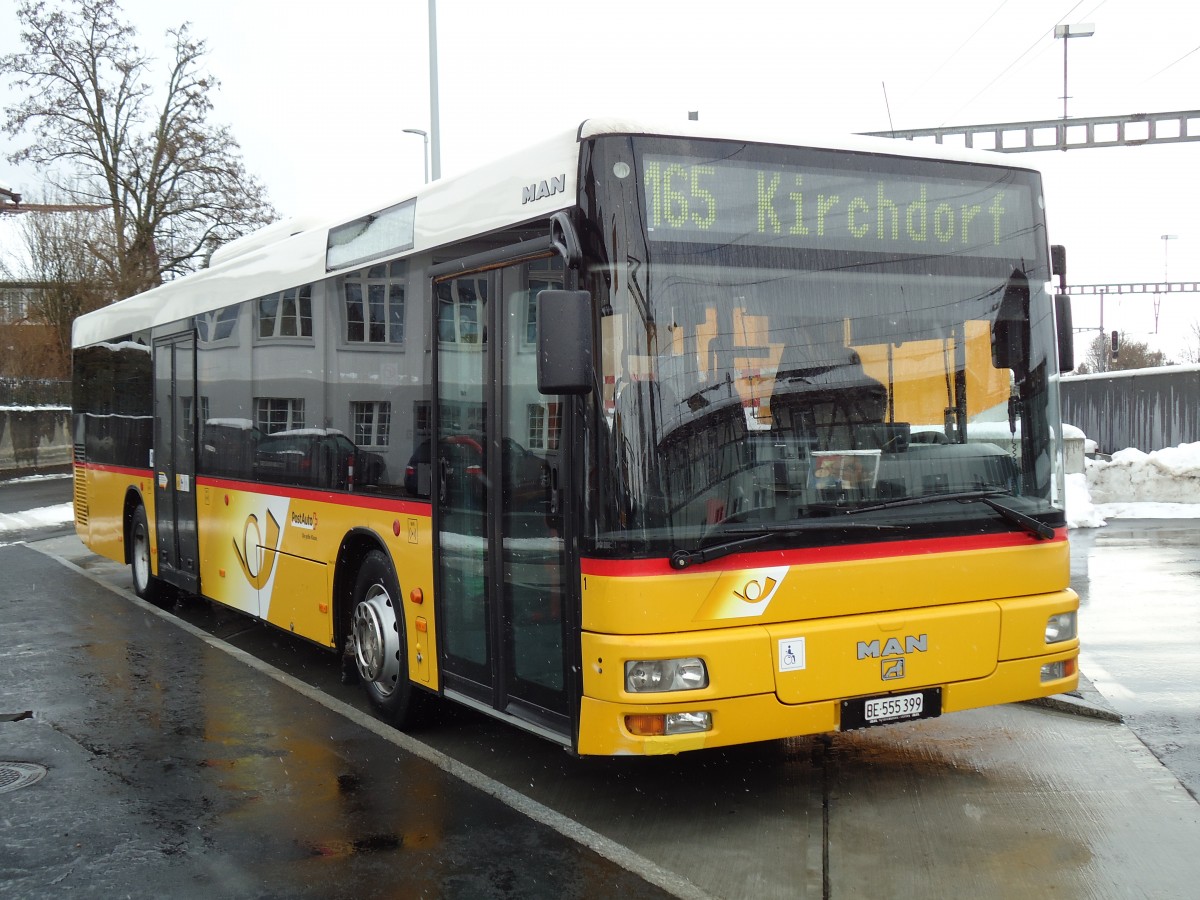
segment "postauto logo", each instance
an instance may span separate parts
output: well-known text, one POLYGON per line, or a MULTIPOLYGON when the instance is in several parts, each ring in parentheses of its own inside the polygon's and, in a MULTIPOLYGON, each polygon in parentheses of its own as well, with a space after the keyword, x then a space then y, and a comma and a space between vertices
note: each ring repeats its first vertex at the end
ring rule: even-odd
POLYGON ((233 541, 234 549, 246 580, 255 590, 260 590, 269 582, 275 559, 281 530, 278 522, 269 509, 265 514, 265 523, 260 524, 257 514, 251 513, 246 517, 240 545, 236 536, 233 541))

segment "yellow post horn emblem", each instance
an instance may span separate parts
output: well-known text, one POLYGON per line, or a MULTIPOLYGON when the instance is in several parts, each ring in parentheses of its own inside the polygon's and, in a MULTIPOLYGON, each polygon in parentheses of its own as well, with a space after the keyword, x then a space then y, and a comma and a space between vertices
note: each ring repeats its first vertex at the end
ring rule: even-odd
POLYGON ((261 590, 269 580, 276 556, 276 550, 280 533, 280 526, 271 512, 267 509, 265 542, 259 529, 257 515, 251 514, 247 517, 242 540, 244 548, 239 546, 236 537, 232 542, 245 578, 254 589, 261 590), (251 566, 251 559, 258 565, 251 566), (260 553, 254 554, 256 548, 260 553))

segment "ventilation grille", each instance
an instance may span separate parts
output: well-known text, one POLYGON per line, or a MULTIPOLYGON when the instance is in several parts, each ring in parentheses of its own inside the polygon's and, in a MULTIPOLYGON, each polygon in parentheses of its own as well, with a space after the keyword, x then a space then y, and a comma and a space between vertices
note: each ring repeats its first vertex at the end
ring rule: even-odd
POLYGON ((82 444, 75 444, 74 449, 75 466, 74 471, 74 502, 75 520, 78 526, 87 526, 89 519, 87 489, 87 472, 85 466, 84 450, 82 444))

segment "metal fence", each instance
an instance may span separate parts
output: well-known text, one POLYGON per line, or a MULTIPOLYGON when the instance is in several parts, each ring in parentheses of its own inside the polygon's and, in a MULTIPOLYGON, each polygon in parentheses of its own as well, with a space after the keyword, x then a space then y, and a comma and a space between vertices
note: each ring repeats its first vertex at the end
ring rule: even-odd
POLYGON ((1064 421, 1083 430, 1089 439, 1096 441, 1098 452, 1112 453, 1125 448, 1135 448, 1147 452, 1200 441, 1200 366, 1172 366, 1081 376, 1064 377, 1060 382, 1064 421))
POLYGON ((3 378, 0 381, 0 407, 69 406, 71 401, 71 384, 69 380, 27 379, 3 378))

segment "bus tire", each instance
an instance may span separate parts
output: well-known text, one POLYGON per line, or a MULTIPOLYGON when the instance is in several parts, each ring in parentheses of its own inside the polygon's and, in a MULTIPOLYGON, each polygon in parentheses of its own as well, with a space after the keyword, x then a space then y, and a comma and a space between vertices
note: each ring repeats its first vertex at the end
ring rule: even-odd
POLYGON ((350 633, 353 658, 360 680, 372 705, 389 721, 398 727, 413 724, 418 707, 424 698, 409 680, 405 624, 399 586, 388 557, 378 549, 367 553, 360 564, 355 578, 350 619, 350 633))
POLYGON ((163 583, 152 574, 152 549, 149 534, 148 520, 144 506, 140 504, 134 510, 129 533, 129 556, 133 587, 136 595, 143 600, 154 602, 163 596, 163 583))

